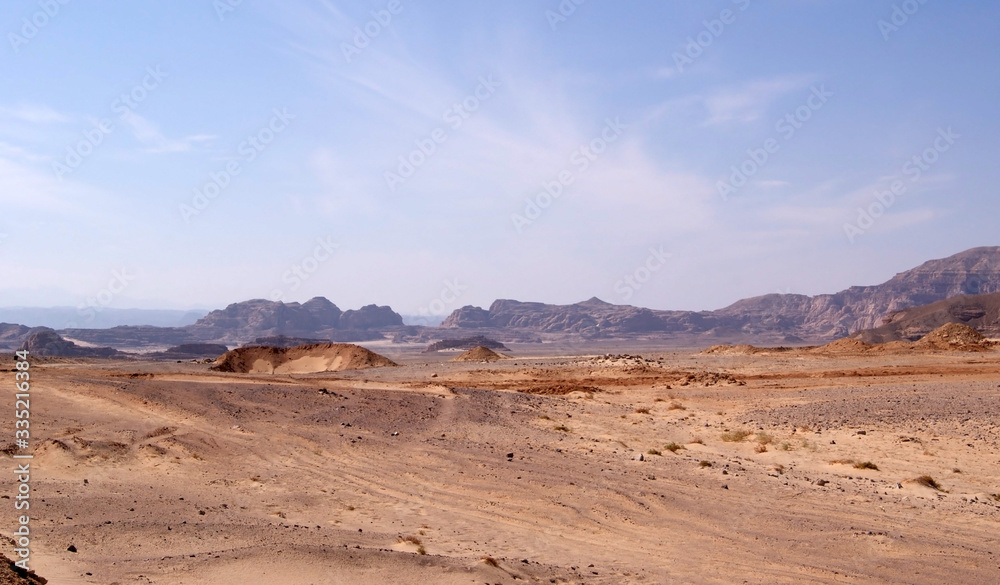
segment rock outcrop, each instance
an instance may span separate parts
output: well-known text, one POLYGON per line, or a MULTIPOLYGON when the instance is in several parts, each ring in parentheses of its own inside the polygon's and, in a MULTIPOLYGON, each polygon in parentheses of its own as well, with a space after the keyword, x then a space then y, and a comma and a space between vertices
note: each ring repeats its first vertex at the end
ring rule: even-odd
POLYGON ((950 323, 962 324, 973 328, 992 338, 1000 338, 1000 293, 978 295, 963 295, 922 306, 895 312, 885 317, 883 326, 858 332, 852 336, 870 343, 882 343, 892 341, 915 341, 943 325, 950 323))
POLYGON ((684 334, 706 334, 713 337, 747 337, 797 343, 807 340, 819 341, 840 338, 857 331, 877 326, 893 312, 950 298, 958 295, 1000 292, 1000 247, 983 247, 969 250, 947 258, 930 261, 896 276, 881 285, 852 287, 838 293, 812 296, 789 294, 774 294, 744 299, 722 309, 701 312, 652 310, 626 305, 613 305, 595 298, 571 305, 553 305, 502 299, 494 302, 487 311, 470 305, 456 310, 442 323, 442 327, 485 330, 520 330, 577 335, 589 338, 684 334))
POLYGON ((32 356, 55 357, 105 358, 120 357, 125 357, 129 355, 109 347, 83 347, 63 338, 54 331, 50 330, 43 330, 30 335, 17 350, 27 350, 32 356))
POLYGON ((446 339, 431 344, 425 349, 425 353, 433 352, 451 349, 470 350, 481 346, 491 350, 502 351, 511 351, 503 343, 483 336, 475 336, 458 339, 446 339))
POLYGON ((402 326, 402 317, 387 306, 368 305, 357 310, 342 311, 333 303, 323 297, 316 297, 304 303, 272 301, 257 299, 231 304, 223 309, 212 311, 192 325, 172 328, 144 326, 125 326, 106 329, 69 329, 61 331, 62 335, 90 343, 140 349, 195 343, 213 343, 231 345, 239 345, 254 339, 284 336, 316 340, 347 342, 378 340, 385 338, 383 330, 402 326))

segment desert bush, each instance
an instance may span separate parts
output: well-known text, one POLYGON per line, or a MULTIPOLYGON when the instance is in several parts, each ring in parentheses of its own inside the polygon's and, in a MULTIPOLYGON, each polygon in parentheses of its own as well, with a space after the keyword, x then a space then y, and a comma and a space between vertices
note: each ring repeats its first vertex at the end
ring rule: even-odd
POLYGON ((722 441, 727 442, 742 442, 753 433, 745 430, 738 430, 736 431, 730 431, 724 432, 721 436, 722 441))
POLYGON ((917 478, 913 481, 926 487, 928 487, 938 491, 944 491, 941 485, 929 475, 922 475, 917 478))
POLYGON ((866 469, 871 470, 878 471, 879 469, 877 465, 869 461, 864 461, 866 462, 861 462, 855 463, 853 467, 857 469, 866 469))
POLYGON ((683 446, 674 442, 666 444, 664 448, 672 453, 676 453, 678 450, 685 449, 683 446))
POLYGON ((404 538, 400 537, 399 542, 400 542, 413 544, 417 546, 417 553, 421 555, 427 555, 426 550, 423 545, 421 540, 415 536, 409 536, 404 538))
POLYGON ((712 467, 712 462, 705 460, 701 460, 703 461, 699 461, 699 466, 703 468, 712 467))
POLYGON ((774 439, 772 436, 765 432, 758 432, 756 435, 756 439, 759 444, 765 445, 773 443, 774 439))
POLYGON ((635 410, 635 413, 640 414, 650 414, 650 409, 648 408, 639 408, 635 410))
POLYGON ((681 404, 678 402, 673 402, 668 406, 668 410, 686 410, 686 407, 681 404))
POLYGON ((567 426, 563 425, 559 425, 559 426, 554 427, 554 430, 564 432, 570 432, 570 430, 567 426))
POLYGON ((647 454, 651 455, 655 455, 662 456, 662 452, 658 450, 654 449, 648 449, 647 454))

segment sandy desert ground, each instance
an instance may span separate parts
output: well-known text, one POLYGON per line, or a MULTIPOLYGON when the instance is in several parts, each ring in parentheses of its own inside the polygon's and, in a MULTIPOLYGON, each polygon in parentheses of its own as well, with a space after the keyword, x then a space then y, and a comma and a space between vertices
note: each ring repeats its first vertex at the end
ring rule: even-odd
MULTIPOLYGON (((711 355, 647 350, 639 357, 533 356, 488 363, 446 361, 455 354, 386 353, 403 366, 319 374, 241 374, 210 371, 208 364, 50 360, 32 365, 34 442, 33 568, 51 583, 262 584, 508 584, 512 583, 665 584, 917 584, 1000 583, 1000 352, 945 352, 902 355, 711 355)), ((14 481, 2 475, 0 494, 14 494, 14 481)), ((13 530, 15 513, 10 501, 3 533, 13 530)))

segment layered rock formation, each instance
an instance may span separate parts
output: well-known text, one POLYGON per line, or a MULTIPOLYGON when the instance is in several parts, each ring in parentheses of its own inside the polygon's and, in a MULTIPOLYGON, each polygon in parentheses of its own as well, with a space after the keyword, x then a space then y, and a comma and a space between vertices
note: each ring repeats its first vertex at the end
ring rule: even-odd
POLYGON ((979 295, 963 295, 937 302, 892 313, 885 318, 883 326, 858 332, 851 336, 869 343, 882 343, 892 341, 918 340, 932 331, 948 323, 962 324, 975 329, 991 338, 1000 338, 1000 293, 979 295))
POLYGON ((54 331, 46 329, 31 334, 17 350, 26 350, 33 356, 56 357, 94 357, 99 358, 124 357, 128 355, 109 347, 83 347, 63 338, 54 331))
POLYGON ((341 311, 335 304, 320 296, 304 303, 272 301, 257 299, 231 304, 223 309, 213 311, 190 326, 170 328, 142 326, 125 326, 106 329, 69 329, 61 331, 65 336, 90 343, 132 348, 159 347, 196 343, 210 343, 238 345, 254 339, 282 336, 333 341, 365 341, 385 338, 381 330, 402 326, 402 317, 387 306, 369 305, 356 310, 341 311))
POLYGON ((460 328, 472 330, 526 330, 544 333, 577 335, 589 338, 684 334, 706 334, 717 337, 744 337, 786 342, 830 340, 876 326, 890 313, 964 294, 1000 292, 1000 246, 972 249, 944 259, 933 260, 898 275, 881 285, 852 287, 838 293, 814 296, 783 294, 766 295, 742 300, 720 310, 695 312, 652 310, 626 305, 613 305, 595 298, 571 305, 553 305, 497 299, 487 311, 478 307, 466 306, 453 312, 442 324, 442 328, 460 328))

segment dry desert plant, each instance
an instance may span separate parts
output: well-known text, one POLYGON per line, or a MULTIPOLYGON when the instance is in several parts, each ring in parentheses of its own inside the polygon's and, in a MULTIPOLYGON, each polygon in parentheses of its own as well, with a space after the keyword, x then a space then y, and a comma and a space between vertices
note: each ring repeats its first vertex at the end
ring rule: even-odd
POLYGON ((722 442, 742 442, 753 433, 745 430, 738 430, 736 431, 730 431, 724 432, 721 436, 722 442))
POLYGON ((929 475, 921 475, 913 480, 914 482, 937 491, 944 491, 941 485, 929 475))
POLYGON ((665 449, 673 453, 675 453, 679 450, 686 448, 676 442, 672 442, 665 445, 664 448, 665 449))
POLYGON ((877 465, 869 461, 861 462, 853 464, 854 468, 859 469, 866 469, 871 470, 878 471, 879 469, 877 465))

